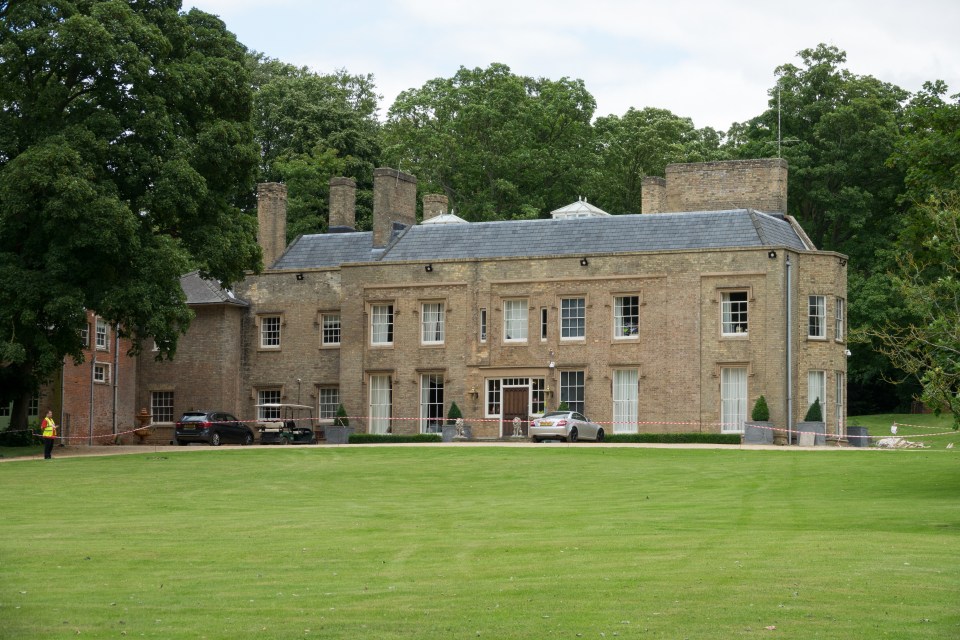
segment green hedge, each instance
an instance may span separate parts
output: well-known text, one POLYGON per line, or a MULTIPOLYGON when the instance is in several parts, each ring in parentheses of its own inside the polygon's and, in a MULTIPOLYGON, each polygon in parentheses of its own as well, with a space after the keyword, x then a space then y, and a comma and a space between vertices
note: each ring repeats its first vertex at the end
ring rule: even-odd
POLYGON ((606 435, 605 441, 615 443, 653 443, 686 444, 694 443, 705 444, 724 444, 739 445, 741 441, 741 434, 700 433, 693 432, 691 433, 649 433, 627 434, 614 434, 606 435))
POLYGON ((370 444, 393 443, 426 443, 441 442, 442 438, 440 434, 417 434, 405 435, 383 434, 372 434, 361 433, 349 435, 349 444, 370 444))

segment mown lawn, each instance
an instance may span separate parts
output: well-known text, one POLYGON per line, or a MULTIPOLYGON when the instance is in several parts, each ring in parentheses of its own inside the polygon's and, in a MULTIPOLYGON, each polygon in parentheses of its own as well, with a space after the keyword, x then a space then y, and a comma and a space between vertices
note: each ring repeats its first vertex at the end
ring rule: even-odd
POLYGON ((953 450, 863 451, 848 450, 760 451, 546 445, 516 448, 446 445, 433 447, 237 448, 160 452, 111 457, 13 461, 0 464, 0 633, 3 638, 586 638, 960 638, 960 456, 953 450))
POLYGON ((913 442, 922 443, 933 449, 942 449, 953 443, 955 447, 960 447, 960 433, 953 429, 953 415, 945 414, 938 417, 932 414, 877 414, 865 416, 852 416, 848 418, 848 424, 867 427, 873 443, 879 438, 891 436, 891 426, 897 424, 897 435, 913 442))

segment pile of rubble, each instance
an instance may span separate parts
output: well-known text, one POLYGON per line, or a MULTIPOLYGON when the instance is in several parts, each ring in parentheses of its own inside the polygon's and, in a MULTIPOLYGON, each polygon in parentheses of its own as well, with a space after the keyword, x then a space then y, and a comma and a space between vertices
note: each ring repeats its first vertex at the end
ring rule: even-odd
POLYGON ((905 449, 920 448, 928 448, 929 445, 922 443, 909 441, 900 437, 891 436, 879 439, 874 443, 877 448, 905 449))

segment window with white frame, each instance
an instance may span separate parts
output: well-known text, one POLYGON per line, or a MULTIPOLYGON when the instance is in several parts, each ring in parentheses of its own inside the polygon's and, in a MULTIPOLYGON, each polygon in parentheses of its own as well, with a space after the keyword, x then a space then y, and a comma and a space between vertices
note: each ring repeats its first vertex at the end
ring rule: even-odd
POLYGON ((808 296, 808 337, 813 338, 826 338, 826 307, 825 296, 816 295, 808 296))
POLYGON ((10 404, 0 405, 0 417, 8 417, 11 415, 12 407, 12 403, 8 403, 10 404))
POLYGON ((85 323, 84 327, 80 332, 80 337, 82 348, 87 349, 90 345, 89 341, 90 339, 90 330, 91 326, 90 323, 85 323))
POLYGON ((379 434, 386 434, 391 432, 392 401, 392 379, 390 375, 370 375, 370 433, 379 434))
POLYGON ((638 371, 634 369, 613 370, 613 433, 638 433, 638 371))
POLYGON ((639 333, 639 296, 618 296, 614 298, 614 337, 618 339, 631 338, 637 338, 639 333))
POLYGON ((845 385, 845 373, 840 371, 836 372, 835 405, 836 434, 841 437, 846 436, 844 413, 844 400, 846 388, 845 385))
POLYGON ((156 423, 172 423, 174 420, 174 391, 153 391, 151 394, 151 407, 152 421, 156 423))
POLYGON ((721 431, 725 433, 743 433, 747 407, 747 367, 721 367, 721 431))
POLYGON ((845 339, 845 299, 837 297, 835 303, 836 303, 835 316, 835 340, 842 341, 845 339))
POLYGON ((749 324, 748 321, 748 291, 729 291, 721 293, 722 335, 743 335, 748 333, 749 324))
POLYGON ((101 383, 105 384, 110 382, 110 373, 109 364, 96 362, 93 366, 93 381, 96 383, 101 383))
MULTIPOLYGON (((257 392, 257 405, 279 405, 281 402, 281 391, 278 387, 268 389, 259 389, 257 392)), ((263 421, 271 421, 280 420, 281 416, 279 406, 258 406, 258 420, 263 421)))
POLYGON ((335 386, 318 388, 318 418, 324 420, 331 420, 335 418, 340 404, 340 399, 339 388, 335 386))
POLYGON ((545 307, 541 307, 540 312, 540 341, 546 341, 548 336, 548 309, 545 307))
POLYGON ((585 337, 585 298, 566 298, 561 300, 561 305, 560 334, 561 340, 582 339, 585 337))
POLYGON ((500 415, 501 399, 501 381, 498 379, 487 380, 486 405, 486 415, 489 417, 500 415))
POLYGON ((281 316, 277 315, 265 315, 260 317, 260 347, 263 349, 279 349, 281 345, 281 316))
POLYGON ((584 371, 560 371, 560 401, 567 403, 569 410, 584 413, 585 409, 584 396, 584 371))
POLYGON ((40 400, 39 396, 32 396, 28 404, 28 416, 39 416, 39 408, 40 400))
POLYGON ((341 315, 338 313, 324 313, 321 318, 321 337, 323 346, 338 346, 341 342, 341 315))
POLYGON ((521 299, 517 300, 504 300, 504 340, 508 342, 524 342, 527 340, 528 320, 528 304, 526 299, 521 299))
POLYGON ((441 433, 444 421, 444 379, 442 374, 422 374, 420 389, 420 433, 441 433))
POLYGON ((423 303, 421 307, 421 338, 423 344, 443 344, 445 337, 445 315, 443 302, 433 302, 431 303, 423 303))
POLYGON ((95 336, 95 341, 96 349, 104 351, 108 350, 109 346, 109 327, 105 321, 99 318, 96 319, 95 336))
POLYGON ((389 345, 393 344, 394 334, 394 308, 392 304, 376 304, 371 306, 371 343, 375 345, 389 345))
POLYGON ((545 380, 542 378, 533 378, 530 380, 531 388, 531 414, 542 415, 545 411, 545 380))
POLYGON ((481 308, 479 313, 480 333, 480 342, 484 344, 487 340, 487 308, 481 308))
POLYGON ((812 370, 808 372, 808 400, 807 409, 819 398, 822 418, 826 419, 827 415, 826 396, 826 372, 821 370, 812 370))

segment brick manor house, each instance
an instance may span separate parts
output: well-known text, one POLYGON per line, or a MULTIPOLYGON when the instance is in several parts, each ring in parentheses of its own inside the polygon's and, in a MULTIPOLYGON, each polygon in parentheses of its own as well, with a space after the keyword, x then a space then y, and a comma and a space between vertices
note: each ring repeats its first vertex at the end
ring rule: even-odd
POLYGON ((775 427, 791 428, 817 397, 822 402, 828 437, 845 437, 847 256, 817 249, 787 211, 787 164, 780 158, 669 165, 664 178, 644 178, 641 215, 610 215, 582 200, 554 212, 551 219, 468 223, 448 212, 446 196, 423 195, 423 222, 416 221, 416 177, 387 167, 374 171, 373 231, 354 231, 355 183, 350 177, 330 180, 329 232, 299 237, 286 247, 286 187, 278 183, 259 186, 259 238, 266 268, 227 291, 190 273, 181 280, 195 317, 172 362, 156 362, 148 353, 137 361, 132 406, 149 408, 155 425, 152 440, 171 441, 173 421, 186 409, 221 409, 248 421, 267 417, 256 405, 272 402, 310 404, 326 424, 342 402, 357 433, 437 432, 454 401, 477 438, 513 436, 512 418, 528 419, 565 402, 612 432, 741 432, 757 396, 765 395, 775 427))

